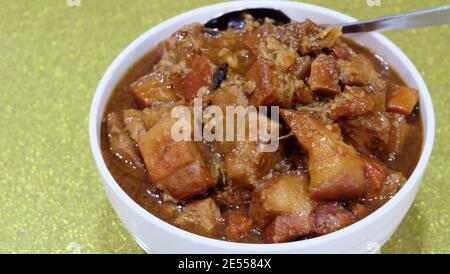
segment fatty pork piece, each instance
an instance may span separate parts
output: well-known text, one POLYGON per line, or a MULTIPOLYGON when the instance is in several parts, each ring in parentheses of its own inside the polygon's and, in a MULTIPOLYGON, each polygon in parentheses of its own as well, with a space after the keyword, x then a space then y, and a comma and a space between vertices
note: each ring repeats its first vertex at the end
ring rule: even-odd
MULTIPOLYGON (((225 169, 226 173, 232 180, 232 182, 242 187, 252 189, 258 182, 262 178, 273 168, 279 159, 282 149, 282 144, 278 144, 277 150, 272 152, 264 151, 264 146, 269 144, 258 138, 258 141, 250 141, 247 134, 246 140, 242 141, 225 142, 225 144, 219 144, 225 149, 224 154, 225 169)), ((271 131, 271 125, 279 131, 280 125, 263 114, 258 114, 258 127, 264 124, 267 125, 267 131, 271 131)), ((248 132, 248 122, 247 124, 246 132, 248 132)))
POLYGON ((349 119, 341 123, 341 128, 350 142, 359 151, 367 155, 379 155, 386 158, 386 160, 394 160, 397 156, 403 152, 409 127, 405 117, 401 114, 396 113, 376 112, 360 116, 354 119, 349 119))
POLYGON ((225 215, 225 234, 228 240, 232 241, 237 242, 241 240, 250 233, 253 228, 253 222, 248 215, 247 210, 235 209, 237 210, 229 210, 225 215))
POLYGON ((367 157, 363 157, 365 167, 367 190, 365 194, 358 199, 364 203, 368 203, 376 206, 380 206, 384 204, 387 200, 391 199, 400 189, 406 181, 406 177, 400 172, 389 169, 382 163, 378 160, 374 158, 367 157))
MULTIPOLYGON (((249 115, 247 114, 245 122, 245 138, 241 141, 213 141, 214 147, 223 157, 225 172, 235 186, 248 189, 253 189, 260 179, 267 175, 271 169, 275 166, 281 155, 282 148, 282 144, 278 144, 276 151, 270 152, 263 149, 270 144, 261 138, 259 138, 255 141, 249 139, 249 115)), ((280 125, 263 114, 256 113, 258 120, 258 128, 262 125, 267 125, 267 132, 270 133, 272 128, 279 130, 280 125)), ((214 97, 214 102, 221 106, 220 102, 216 102, 217 97, 214 97)), ((237 126, 234 132, 236 140, 237 134, 237 126)), ((224 132, 226 135, 226 128, 224 132)))
POLYGON ((318 204, 310 200, 307 191, 307 182, 306 177, 283 174, 271 179, 258 190, 255 193, 250 208, 250 215, 256 222, 259 227, 266 227, 264 231, 266 242, 271 243, 280 243, 294 240, 298 238, 313 235, 322 235, 330 233, 348 226, 357 221, 356 217, 352 213, 336 202, 332 203, 318 204))
POLYGON ((311 202, 307 193, 307 177, 300 174, 294 174, 284 173, 271 178, 259 185, 257 187, 253 192, 249 212, 250 216, 256 223, 259 227, 264 228, 275 218, 280 215, 291 215, 308 216, 311 210, 312 206, 311 202))
POLYGON ((388 116, 385 112, 374 112, 352 119, 348 119, 340 123, 341 129, 350 143, 359 151, 367 155, 376 155, 383 152, 390 138, 391 122, 388 116))
POLYGON ((114 113, 107 114, 106 121, 106 126, 108 135, 109 147, 112 153, 119 159, 121 164, 120 167, 126 172, 138 179, 143 179, 145 176, 145 168, 141 157, 135 143, 127 134, 123 127, 123 124, 118 114, 114 113))
POLYGON ((297 101, 302 102, 302 101, 307 102, 313 100, 303 81, 295 77, 294 73, 286 73, 275 63, 262 58, 259 58, 246 73, 247 80, 254 82, 256 87, 250 97, 250 103, 256 107, 261 106, 277 105, 283 107, 289 107, 297 101))
POLYGON ((279 154, 278 151, 272 152, 265 152, 260 149, 262 145, 254 141, 236 141, 231 147, 228 153, 225 154, 225 167, 227 175, 232 179, 233 183, 236 183, 242 187, 249 188, 253 188, 262 177, 265 176, 276 163, 279 158, 279 154))
POLYGON ((341 92, 341 88, 339 84, 339 76, 338 71, 336 66, 336 62, 335 57, 323 54, 321 54, 313 60, 311 67, 311 71, 309 79, 309 84, 312 91, 319 94, 330 95, 338 94, 341 92))
POLYGON ((365 183, 364 166, 362 161, 353 147, 348 145, 343 142, 339 133, 335 131, 328 129, 326 124, 302 112, 291 110, 281 110, 281 116, 291 129, 295 135, 297 140, 308 155, 308 168, 311 180, 309 190, 311 197, 315 199, 326 200, 345 200, 358 197, 364 193, 365 189, 365 183))
POLYGON ((171 89, 170 85, 168 82, 167 78, 164 74, 157 71, 155 71, 142 77, 130 85, 132 95, 141 106, 146 107, 163 103, 170 103, 179 100, 175 93, 171 89))
POLYGON ((371 61, 362 55, 353 53, 350 57, 345 58, 341 58, 337 59, 336 63, 337 69, 339 73, 339 79, 342 84, 352 86, 362 86, 364 87, 373 94, 381 92, 386 92, 387 86, 386 82, 376 71, 371 61))
POLYGON ((213 84, 213 77, 217 67, 206 57, 202 55, 198 56, 195 56, 187 61, 186 68, 181 71, 177 73, 172 74, 171 78, 173 83, 173 87, 177 94, 188 100, 195 98, 200 88, 204 87, 211 91, 213 84))
POLYGON ((218 178, 217 173, 208 164, 205 148, 202 143, 193 141, 175 141, 172 137, 171 132, 172 126, 179 120, 170 118, 166 118, 157 123, 140 138, 139 147, 146 166, 151 183, 163 191, 176 201, 181 200, 187 200, 206 191, 211 187, 215 186, 218 178))
POLYGON ((331 233, 346 227, 356 222, 357 218, 353 214, 338 203, 330 203, 321 205, 315 208, 311 216, 312 222, 313 222, 314 232, 317 235, 323 235, 331 233))
POLYGON ((174 223, 175 225, 180 227, 191 232, 210 237, 217 236, 217 230, 221 223, 221 213, 219 208, 211 197, 206 199, 193 201, 187 204, 182 210, 182 211, 175 220, 174 223))
POLYGON ((370 95, 367 95, 364 89, 360 87, 356 87, 346 86, 343 92, 337 95, 332 102, 331 113, 335 117, 353 117, 360 116, 367 113, 372 111, 374 107, 375 103, 373 99, 370 95))

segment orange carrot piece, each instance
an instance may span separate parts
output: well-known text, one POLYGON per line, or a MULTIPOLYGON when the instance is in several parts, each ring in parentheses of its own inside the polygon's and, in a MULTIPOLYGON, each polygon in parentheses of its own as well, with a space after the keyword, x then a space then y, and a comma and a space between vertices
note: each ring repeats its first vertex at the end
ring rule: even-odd
POLYGON ((396 91, 395 95, 388 100, 386 108, 388 112, 393 112, 402 114, 408 117, 412 112, 419 99, 419 95, 418 91, 412 88, 406 87, 401 87, 396 91))

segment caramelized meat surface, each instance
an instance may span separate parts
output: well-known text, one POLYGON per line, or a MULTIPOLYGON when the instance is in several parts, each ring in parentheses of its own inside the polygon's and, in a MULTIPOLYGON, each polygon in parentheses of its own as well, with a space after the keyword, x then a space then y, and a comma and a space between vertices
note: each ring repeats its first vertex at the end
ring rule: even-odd
POLYGON ((311 180, 310 179, 309 191, 312 198, 324 200, 343 200, 355 198, 363 194, 365 190, 364 164, 354 148, 348 145, 341 140, 341 136, 335 132, 330 130, 322 121, 311 117, 307 114, 298 111, 290 110, 281 110, 281 116, 291 129, 297 140, 308 155, 308 168, 311 180))
POLYGON ((173 200, 187 200, 195 196, 203 193, 217 183, 217 176, 209 166, 205 157, 203 144, 192 141, 174 141, 171 135, 171 131, 172 127, 177 120, 169 118, 157 123, 140 138, 139 146, 142 156, 147 167, 147 171, 151 182, 153 184, 170 196, 173 200))

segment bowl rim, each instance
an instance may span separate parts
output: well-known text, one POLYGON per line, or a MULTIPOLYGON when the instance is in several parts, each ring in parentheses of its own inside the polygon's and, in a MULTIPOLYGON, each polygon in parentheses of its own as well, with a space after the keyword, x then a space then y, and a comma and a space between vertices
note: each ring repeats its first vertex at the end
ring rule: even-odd
MULTIPOLYGON (((424 129, 422 153, 415 169, 403 187, 386 203, 368 216, 345 228, 329 234, 309 239, 285 243, 269 244, 254 244, 230 242, 206 237, 183 230, 160 219, 137 204, 117 183, 107 168, 101 151, 100 140, 100 130, 99 115, 103 116, 104 109, 98 109, 104 96, 109 92, 106 88, 108 82, 112 81, 113 72, 118 68, 141 43, 164 28, 192 17, 199 13, 212 12, 217 13, 244 8, 269 7, 282 9, 294 6, 298 8, 309 10, 313 9, 318 12, 336 17, 342 20, 350 22, 357 19, 334 10, 315 5, 298 2, 268 0, 270 1, 235 1, 209 5, 188 11, 171 18, 151 28, 131 43, 119 54, 108 68, 97 87, 91 106, 89 116, 89 134, 91 150, 98 169, 105 182, 126 205, 142 219, 171 234, 189 241, 216 248, 245 252, 280 252, 316 246, 328 241, 341 239, 369 226, 388 212, 392 210, 401 203, 420 181, 430 157, 433 145, 435 132, 435 116, 430 94, 424 81, 417 69, 403 52, 392 42, 380 33, 372 33, 375 39, 389 48, 391 52, 395 54, 409 71, 417 82, 421 98, 421 106, 422 118, 427 120, 422 122, 424 129)), ((133 60, 138 61, 139 56, 133 60)))

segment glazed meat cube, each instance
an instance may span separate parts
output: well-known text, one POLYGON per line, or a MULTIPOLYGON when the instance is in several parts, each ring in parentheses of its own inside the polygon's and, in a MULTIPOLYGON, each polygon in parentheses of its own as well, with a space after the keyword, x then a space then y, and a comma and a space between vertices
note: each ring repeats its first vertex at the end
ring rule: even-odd
POLYGON ((312 58, 307 55, 305 56, 298 57, 293 65, 290 70, 294 75, 296 77, 300 79, 303 79, 309 75, 311 70, 312 58))
POLYGON ((377 207, 381 206, 385 203, 390 199, 399 191, 406 181, 405 176, 400 172, 394 171, 387 168, 387 176, 379 189, 366 193, 364 196, 358 199, 361 203, 366 204, 377 207))
POLYGON ((349 58, 353 55, 355 55, 354 50, 347 45, 348 44, 341 40, 338 40, 334 45, 332 48, 332 50, 335 56, 340 59, 345 59, 349 58))
MULTIPOLYGON (((264 146, 269 144, 260 138, 256 141, 250 141, 248 133, 249 131, 249 124, 247 120, 246 125, 246 132, 245 141, 221 142, 216 142, 217 150, 224 155, 225 171, 227 175, 233 182, 241 187, 252 189, 262 177, 269 173, 269 172, 280 158, 280 155, 282 151, 282 144, 278 144, 278 148, 273 152, 265 151, 264 146)), ((263 114, 258 114, 258 125, 259 129, 263 125, 267 125, 267 132, 269 132, 273 129, 279 129, 280 125, 263 114)))
POLYGON ((398 155, 402 153, 408 133, 409 129, 409 126, 407 122, 405 117, 401 114, 395 113, 389 113, 388 116, 391 122, 391 128, 389 136, 389 140, 386 147, 386 151, 390 160, 394 160, 398 155))
POLYGON ((337 203, 331 203, 329 204, 325 204, 320 206, 313 211, 312 216, 313 221, 314 225, 314 232, 319 235, 323 235, 331 233, 346 227, 356 222, 357 220, 355 216, 341 205, 337 203))
POLYGON ((294 240, 299 237, 304 236, 311 234, 314 230, 313 224, 309 215, 304 216, 292 215, 281 215, 283 216, 278 216, 269 224, 265 230, 265 239, 267 243, 279 243, 286 242, 294 240))
POLYGON ((406 87, 399 87, 388 101, 386 107, 388 112, 395 112, 403 115, 407 117, 411 114, 413 110, 419 99, 419 95, 418 91, 412 88, 406 87))
POLYGON ((197 94, 200 88, 204 87, 208 89, 212 88, 214 74, 216 66, 206 57, 201 55, 199 56, 195 56, 192 64, 182 71, 182 72, 172 75, 173 86, 176 93, 188 100, 193 99, 197 94))
POLYGON ((281 110, 281 116, 295 135, 300 144, 307 153, 308 157, 308 168, 311 180, 309 190, 311 197, 315 199, 328 200, 344 200, 358 197, 364 193, 365 187, 364 165, 354 148, 344 143, 336 132, 329 130, 323 122, 311 117, 307 114, 298 111, 288 110, 281 110))
MULTIPOLYGON (((299 80, 296 86, 294 78, 286 83, 283 75, 281 75, 282 71, 277 71, 274 64, 260 57, 252 66, 246 74, 246 78, 256 84, 256 88, 250 98, 250 103, 256 107, 261 106, 275 105, 289 107, 292 103, 293 98, 299 85, 299 80)), ((285 75, 287 78, 290 74, 285 75)))
POLYGON ((228 240, 237 242, 241 240, 250 233, 253 227, 253 221, 249 218, 246 210, 231 210, 227 212, 225 219, 226 221, 225 234, 228 240))
POLYGON ((192 232, 211 237, 216 235, 221 222, 221 216, 220 209, 212 198, 207 198, 203 200, 199 200, 191 202, 184 207, 180 215, 175 219, 174 223, 175 225, 192 232))
POLYGON ((312 208, 312 204, 307 193, 307 184, 308 184, 306 176, 294 174, 282 174, 275 177, 273 177, 254 190, 249 212, 251 217, 259 227, 263 228, 273 220, 276 216, 285 215, 310 216, 309 215, 312 208))
POLYGON ((204 148, 202 143, 191 141, 174 141, 171 135, 171 129, 177 119, 166 118, 157 123, 140 138, 139 147, 146 166, 151 183, 163 191, 175 200, 187 200, 197 195, 201 194, 217 183, 217 174, 209 167, 205 157, 204 148))
POLYGON ((140 136, 141 136, 146 132, 146 128, 144 124, 142 111, 135 109, 128 109, 123 112, 125 128, 127 131, 130 137, 137 143, 139 140, 140 136))
POLYGON ((387 84, 385 80, 376 72, 374 67, 372 63, 367 58, 362 55, 354 54, 348 58, 344 59, 338 59, 336 63, 339 73, 339 79, 341 82, 343 84, 351 86, 364 86, 370 93, 375 94, 381 92, 386 92, 387 84))
POLYGON ((336 64, 337 68, 339 72, 339 79, 343 84, 353 86, 363 86, 369 83, 370 79, 375 76, 376 73, 372 64, 367 58, 361 55, 352 55, 351 57, 344 59, 337 59, 336 64))
POLYGON ((173 102, 177 101, 179 98, 175 94, 170 88, 170 85, 166 83, 165 77, 161 74, 155 71, 139 79, 131 85, 131 91, 133 95, 140 105, 146 107, 162 103, 173 102))
POLYGON ((279 152, 262 152, 260 143, 253 141, 240 141, 238 142, 234 142, 229 152, 225 154, 225 167, 227 175, 231 178, 233 182, 243 187, 253 188, 262 177, 267 174, 279 159, 279 152))
POLYGON ((243 44, 250 54, 254 57, 258 55, 258 48, 262 40, 266 38, 268 35, 270 31, 274 29, 274 26, 273 26, 269 24, 263 24, 258 30, 245 32, 244 35, 243 44))
POLYGON ((320 94, 336 94, 340 93, 341 89, 339 83, 339 76, 336 65, 336 61, 334 57, 323 54, 318 55, 313 61, 311 67, 311 71, 309 80, 309 84, 313 92, 320 94))
POLYGON ((367 95, 364 89, 359 87, 354 87, 346 86, 343 93, 337 95, 333 101, 331 110, 334 117, 354 117, 362 115, 372 111, 375 103, 371 96, 367 95))
POLYGON ((158 122, 163 119, 168 118, 171 116, 171 107, 163 106, 153 106, 155 107, 145 108, 142 112, 142 118, 146 129, 150 129, 158 122))
POLYGON ((367 155, 376 154, 384 150, 390 138, 391 123, 386 113, 380 112, 375 112, 360 116, 354 119, 350 119, 340 123, 342 131, 353 146, 359 151, 367 155))
POLYGON ((140 156, 135 144, 131 138, 127 134, 123 128, 123 125, 119 117, 116 113, 110 113, 106 118, 106 126, 108 135, 109 147, 111 151, 117 158, 121 160, 122 165, 121 166, 124 170, 124 171, 129 173, 136 178, 140 179, 144 178, 145 170, 143 162, 140 156))
POLYGON ((249 70, 246 75, 247 79, 256 83, 256 89, 251 96, 251 104, 256 106, 265 105, 269 105, 270 103, 282 101, 283 98, 278 98, 273 81, 274 75, 274 65, 263 59, 258 59, 249 70))

